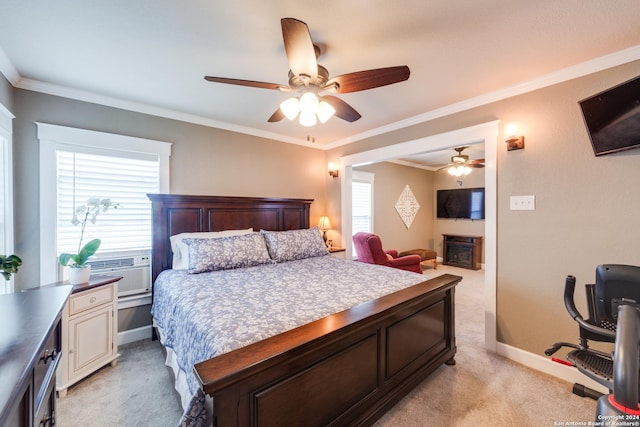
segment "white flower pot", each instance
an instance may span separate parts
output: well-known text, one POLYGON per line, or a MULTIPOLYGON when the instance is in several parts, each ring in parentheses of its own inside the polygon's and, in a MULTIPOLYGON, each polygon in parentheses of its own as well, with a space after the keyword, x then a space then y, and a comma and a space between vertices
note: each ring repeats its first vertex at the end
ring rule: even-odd
POLYGON ((71 267, 68 272, 69 274, 69 280, 70 284, 75 285, 86 283, 88 282, 90 277, 91 271, 91 266, 90 265, 83 267, 79 268, 75 268, 71 267))

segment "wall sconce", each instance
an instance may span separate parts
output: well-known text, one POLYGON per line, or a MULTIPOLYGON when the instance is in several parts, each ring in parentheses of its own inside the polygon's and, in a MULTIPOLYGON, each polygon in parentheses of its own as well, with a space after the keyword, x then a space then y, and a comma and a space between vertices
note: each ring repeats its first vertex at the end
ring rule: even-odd
POLYGON ((505 129, 508 136, 506 140, 507 148, 508 151, 524 149, 524 136, 516 136, 518 130, 517 125, 513 124, 509 124, 505 129))
POLYGON ((336 178, 339 176, 339 172, 338 169, 333 163, 329 163, 328 166, 328 172, 331 177, 336 178))
POLYGON ((323 232, 323 236, 322 236, 326 246, 327 243, 327 236, 326 234, 327 230, 331 229, 332 227, 328 216, 321 216, 321 217, 318 224, 318 228, 323 232))

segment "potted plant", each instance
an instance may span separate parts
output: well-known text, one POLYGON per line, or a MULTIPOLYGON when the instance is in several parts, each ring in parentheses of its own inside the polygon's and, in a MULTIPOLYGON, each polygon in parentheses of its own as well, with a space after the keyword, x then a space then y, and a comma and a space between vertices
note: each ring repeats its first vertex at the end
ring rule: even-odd
POLYGON ((22 265, 22 260, 16 255, 11 255, 7 256, 3 255, 0 255, 0 271, 5 280, 9 280, 12 274, 17 273, 18 267, 22 265))
POLYGON ((106 212, 110 207, 119 208, 118 204, 112 203, 110 199, 91 198, 87 200, 86 204, 77 208, 71 221, 75 225, 81 224, 81 233, 78 248, 78 252, 74 254, 70 253, 61 253, 58 258, 60 265, 69 267, 69 282, 74 285, 88 282, 91 272, 90 265, 87 263, 89 258, 96 253, 99 248, 101 243, 101 239, 93 239, 82 246, 82 242, 85 229, 88 220, 91 219, 92 224, 96 222, 97 215, 101 212, 106 212), (82 218, 80 221, 78 217, 82 218))

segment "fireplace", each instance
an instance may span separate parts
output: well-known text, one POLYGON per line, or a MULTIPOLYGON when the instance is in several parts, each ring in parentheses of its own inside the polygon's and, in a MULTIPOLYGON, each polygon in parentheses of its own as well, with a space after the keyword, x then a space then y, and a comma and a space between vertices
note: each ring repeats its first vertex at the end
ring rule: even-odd
POLYGON ((443 235, 444 239, 443 246, 443 264, 477 270, 481 268, 481 253, 483 236, 478 236, 443 235))

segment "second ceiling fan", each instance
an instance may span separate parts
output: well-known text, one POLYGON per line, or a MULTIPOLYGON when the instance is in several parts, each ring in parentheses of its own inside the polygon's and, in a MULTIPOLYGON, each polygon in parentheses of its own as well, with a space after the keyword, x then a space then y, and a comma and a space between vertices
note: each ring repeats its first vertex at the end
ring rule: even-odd
POLYGON ((458 153, 451 157, 451 163, 440 169, 446 169, 450 175, 457 176, 467 175, 471 172, 471 168, 483 168, 485 165, 485 159, 480 159, 470 160, 468 155, 462 153, 467 147, 459 147, 453 149, 458 153))
POLYGON ((267 121, 276 122, 286 117, 292 120, 299 116, 300 123, 305 126, 312 126, 316 124, 316 118, 323 123, 334 115, 349 122, 357 121, 361 116, 354 108, 339 98, 325 93, 346 93, 362 91, 396 83, 407 80, 411 74, 407 65, 374 69, 350 73, 331 78, 327 69, 316 62, 321 50, 312 41, 308 27, 304 22, 293 18, 282 18, 281 23, 285 49, 290 68, 288 85, 230 78, 205 76, 207 81, 296 93, 295 96, 284 101, 267 121))

